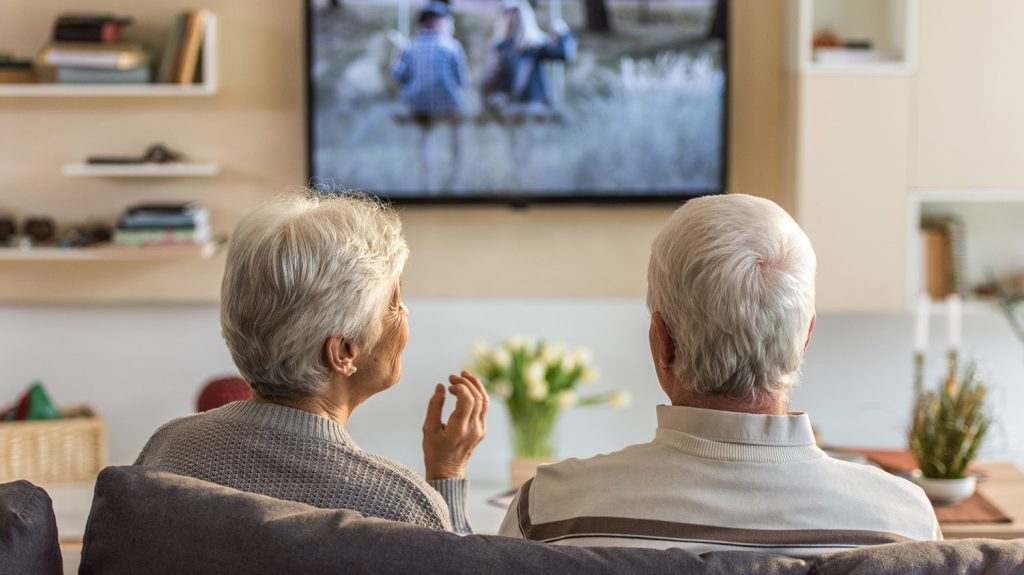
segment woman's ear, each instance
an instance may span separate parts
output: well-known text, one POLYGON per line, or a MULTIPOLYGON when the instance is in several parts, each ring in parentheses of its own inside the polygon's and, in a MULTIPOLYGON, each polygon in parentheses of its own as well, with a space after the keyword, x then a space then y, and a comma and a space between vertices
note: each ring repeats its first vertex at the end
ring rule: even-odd
POLYGON ((816 314, 812 316, 804 345, 804 350, 805 352, 810 343, 812 334, 814 330, 816 322, 816 314))
POLYGON ((325 361, 330 372, 339 374, 349 377, 356 373, 357 369, 355 362, 360 353, 360 347, 357 345, 337 336, 329 336, 325 343, 324 350, 325 361))

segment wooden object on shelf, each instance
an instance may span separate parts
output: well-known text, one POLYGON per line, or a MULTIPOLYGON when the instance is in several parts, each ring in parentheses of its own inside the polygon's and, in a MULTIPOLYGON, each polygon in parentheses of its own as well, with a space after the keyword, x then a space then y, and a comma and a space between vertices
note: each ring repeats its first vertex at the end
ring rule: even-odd
POLYGON ((51 420, 6 422, 0 423, 0 483, 23 479, 36 483, 93 480, 101 469, 106 466, 107 452, 106 422, 91 409, 85 406, 60 409, 64 418, 51 420))
POLYGON ((143 178, 196 177, 212 177, 218 175, 221 167, 216 163, 208 162, 169 162, 166 163, 106 164, 71 163, 63 165, 62 174, 69 177, 143 178))
POLYGON ((943 299, 955 291, 951 243, 950 235, 945 230, 932 228, 920 230, 923 250, 925 277, 925 291, 934 300, 943 299))
POLYGON ((179 97, 210 96, 216 94, 219 88, 218 49, 218 33, 217 18, 215 14, 204 10, 202 18, 201 46, 199 50, 201 81, 197 83, 181 84, 161 84, 157 83, 125 85, 93 84, 58 84, 50 82, 43 82, 18 84, 10 83, 0 83, 0 97, 165 97, 179 97))

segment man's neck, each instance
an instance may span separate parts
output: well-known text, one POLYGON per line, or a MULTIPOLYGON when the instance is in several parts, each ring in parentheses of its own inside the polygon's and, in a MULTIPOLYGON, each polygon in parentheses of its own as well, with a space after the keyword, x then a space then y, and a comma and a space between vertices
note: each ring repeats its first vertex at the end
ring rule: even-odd
POLYGON ((756 401, 751 398, 736 399, 720 395, 700 394, 685 392, 677 394, 677 397, 672 398, 672 405, 724 411, 771 415, 786 415, 788 411, 788 399, 784 397, 770 397, 762 398, 756 401))

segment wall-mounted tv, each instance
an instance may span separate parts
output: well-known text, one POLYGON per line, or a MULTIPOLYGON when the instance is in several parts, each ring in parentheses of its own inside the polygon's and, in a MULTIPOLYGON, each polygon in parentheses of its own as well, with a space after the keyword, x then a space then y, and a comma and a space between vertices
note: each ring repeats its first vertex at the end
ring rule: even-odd
POLYGON ((307 44, 309 175, 314 185, 361 190, 398 202, 467 202, 668 201, 721 192, 725 189, 727 108, 727 0, 307 0, 307 44))

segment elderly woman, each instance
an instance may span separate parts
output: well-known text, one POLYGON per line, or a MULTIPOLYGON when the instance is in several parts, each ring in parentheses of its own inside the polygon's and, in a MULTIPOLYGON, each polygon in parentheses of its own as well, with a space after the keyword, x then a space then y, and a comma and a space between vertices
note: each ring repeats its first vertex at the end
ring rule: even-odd
POLYGON ((269 203, 242 219, 234 234, 222 285, 221 318, 223 334, 236 365, 253 389, 253 398, 200 414, 176 419, 158 429, 139 456, 136 465, 151 466, 246 491, 327 508, 347 508, 372 516, 461 533, 471 532, 465 513, 467 459, 484 435, 489 400, 480 382, 468 372, 450 376, 448 391, 456 397, 456 406, 446 424, 440 419, 446 390, 438 383, 429 399, 423 439, 426 480, 397 462, 360 450, 344 428, 354 409, 375 394, 395 386, 402 376, 402 355, 408 339, 408 311, 403 304, 399 280, 408 254, 397 215, 376 201, 356 196, 331 198, 297 198, 269 203))

